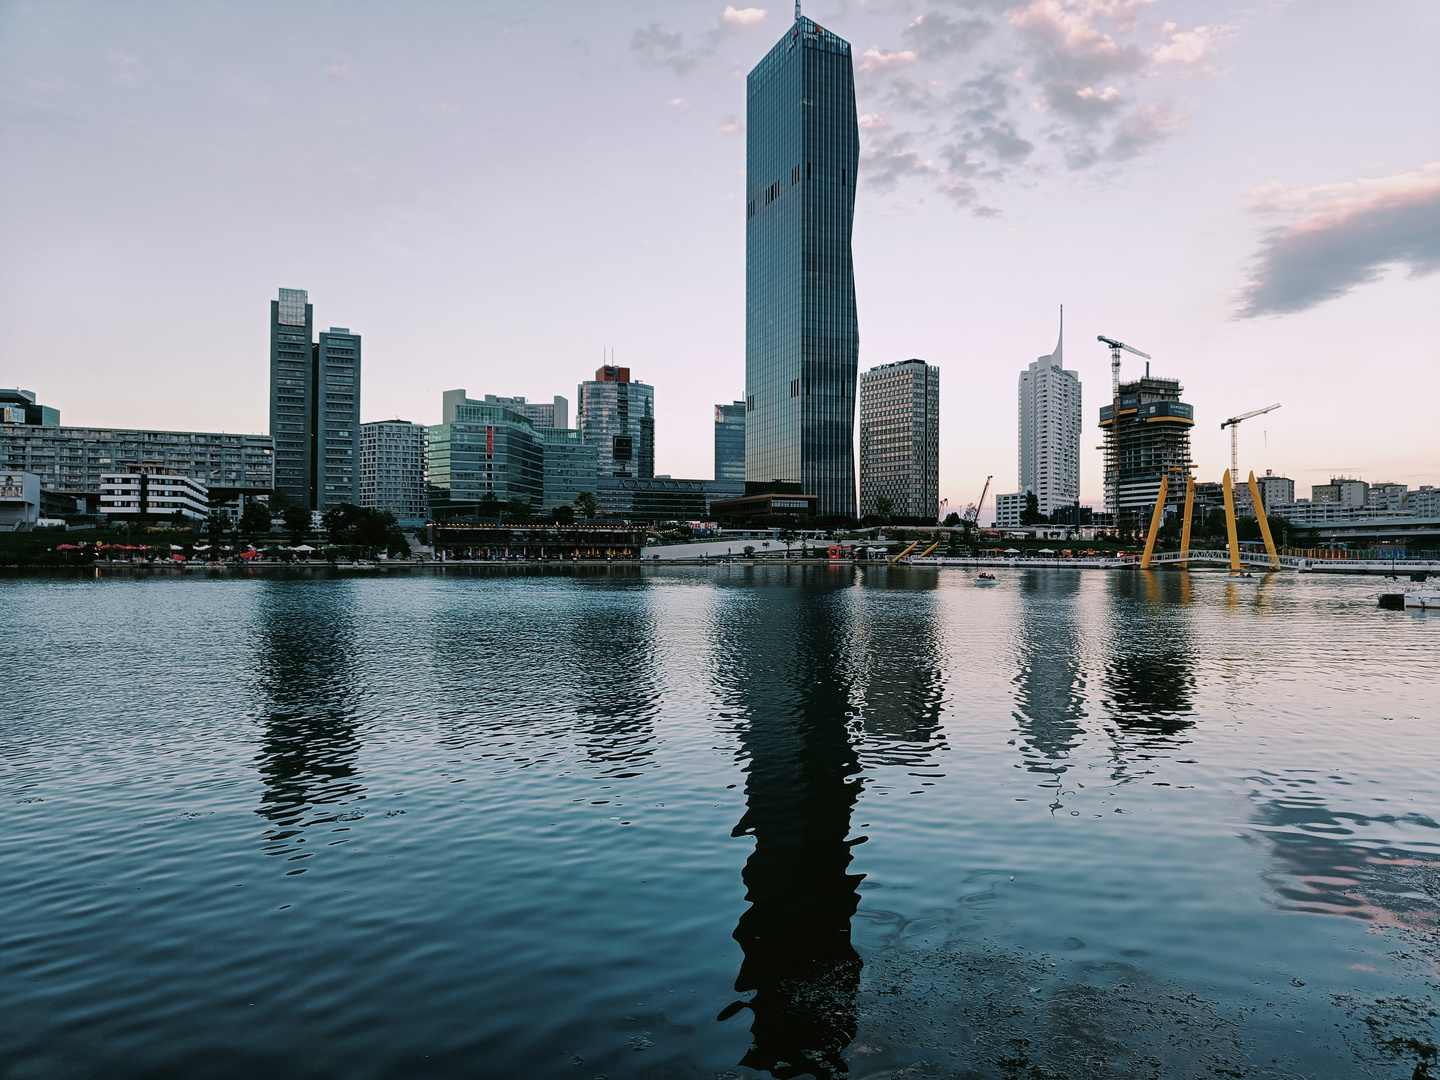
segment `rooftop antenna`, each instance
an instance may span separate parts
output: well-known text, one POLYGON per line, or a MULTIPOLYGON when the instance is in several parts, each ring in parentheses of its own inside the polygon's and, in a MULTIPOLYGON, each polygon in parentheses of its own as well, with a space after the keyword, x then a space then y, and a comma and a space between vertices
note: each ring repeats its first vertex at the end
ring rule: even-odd
POLYGON ((795 19, 797 23, 801 18, 801 0, 796 0, 795 7, 795 19))

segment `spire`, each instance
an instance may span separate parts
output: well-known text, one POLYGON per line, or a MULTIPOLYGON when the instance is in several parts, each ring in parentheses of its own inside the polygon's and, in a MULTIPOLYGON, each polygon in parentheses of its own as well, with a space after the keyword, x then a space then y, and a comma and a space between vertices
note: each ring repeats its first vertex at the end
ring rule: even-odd
POLYGON ((1057 346, 1051 356, 1051 366, 1058 368, 1063 368, 1063 303, 1060 306, 1060 324, 1059 335, 1057 339, 1057 346))
POLYGON ((796 0, 795 5, 795 21, 799 22, 801 18, 801 0, 796 0))

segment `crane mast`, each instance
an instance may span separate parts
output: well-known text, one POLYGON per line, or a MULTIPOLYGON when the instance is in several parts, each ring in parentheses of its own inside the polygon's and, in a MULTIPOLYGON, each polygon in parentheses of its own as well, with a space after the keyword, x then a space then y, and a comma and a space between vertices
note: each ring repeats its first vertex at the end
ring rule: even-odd
POLYGON ((1221 424, 1222 431, 1226 428, 1230 428, 1231 446, 1231 482, 1233 487, 1239 485, 1238 454, 1238 431, 1240 423, 1245 420, 1264 414, 1279 408, 1280 404, 1278 403, 1267 407, 1251 411, 1228 419, 1221 424))
POLYGON ((1111 355, 1112 395, 1112 414, 1105 461, 1105 479, 1107 499, 1110 511, 1118 516, 1118 485, 1119 445, 1118 434, 1120 407, 1120 386, 1121 352, 1126 351, 1148 360, 1153 359, 1150 355, 1117 340, 1097 334, 1097 340, 1109 347, 1111 355))

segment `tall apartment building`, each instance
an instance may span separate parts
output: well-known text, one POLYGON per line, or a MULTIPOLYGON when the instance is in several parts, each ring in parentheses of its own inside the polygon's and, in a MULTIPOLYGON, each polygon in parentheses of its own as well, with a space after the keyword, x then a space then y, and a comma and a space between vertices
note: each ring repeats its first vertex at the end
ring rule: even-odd
POLYGON ((743 484, 745 477, 745 446, 746 414, 745 401, 736 401, 731 405, 719 404, 715 405, 714 432, 714 478, 718 481, 731 481, 743 484))
POLYGON ((403 523, 423 522, 428 512, 426 470, 429 436, 425 425, 399 419, 367 423, 360 425, 359 506, 369 509, 388 511, 403 523))
POLYGON ((746 484, 801 483, 804 493, 817 495, 819 515, 854 517, 856 506, 854 427, 858 365, 858 331, 851 241, 859 148, 851 45, 798 13, 793 25, 747 77, 746 333, 746 484))
POLYGON ((654 476, 655 445, 654 440, 654 388, 648 384, 631 381, 629 368, 606 365, 596 371, 595 379, 583 382, 578 387, 576 421, 582 440, 597 447, 597 469, 601 476, 648 478, 654 476))
POLYGON ((859 401, 860 429, 860 513, 862 517, 880 513, 880 499, 889 500, 891 516, 934 521, 938 516, 938 403, 939 369, 915 358, 872 368, 861 376, 859 401))
POLYGON ((277 493, 302 506, 322 511, 344 503, 359 502, 361 337, 338 326, 315 336, 312 309, 306 290, 279 289, 279 299, 271 302, 271 370, 270 429, 275 442, 277 493))
POLYGON ((1075 505, 1079 500, 1079 466, 1082 429, 1081 385, 1077 371, 1063 369, 1063 306, 1059 337, 1053 354, 1040 357, 1020 373, 1018 387, 1019 479, 1020 491, 1036 493, 1039 512, 1048 516, 1058 509, 1075 505))
POLYGON ((1333 477, 1329 484, 1312 486, 1311 500, 1316 503, 1325 502, 1334 502, 1342 505, 1362 507, 1367 505, 1370 485, 1365 481, 1353 478, 1333 477))
POLYGON ((1107 512, 1114 514, 1117 529, 1147 528, 1163 476, 1172 477, 1167 492, 1167 506, 1183 503, 1185 487, 1183 479, 1192 467, 1189 437, 1193 422, 1193 407, 1179 399, 1183 389, 1177 380, 1146 376, 1139 380, 1120 384, 1118 416, 1113 401, 1100 409, 1100 426, 1104 432, 1106 501, 1107 512))

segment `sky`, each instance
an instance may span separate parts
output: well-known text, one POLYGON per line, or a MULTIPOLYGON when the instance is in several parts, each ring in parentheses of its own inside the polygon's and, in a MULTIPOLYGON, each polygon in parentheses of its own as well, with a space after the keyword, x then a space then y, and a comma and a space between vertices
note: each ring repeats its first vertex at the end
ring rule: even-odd
MULTIPOLYGON (((268 425, 268 306, 280 287, 309 289, 317 328, 344 326, 363 335, 362 418, 439 422, 442 390, 570 399, 608 353, 656 389, 657 473, 713 476, 712 405, 744 396, 745 74, 791 25, 792 5, 589 0, 520 5, 479 0, 0 3, 0 385, 32 389, 71 424, 263 433, 268 425)), ((1098 409, 1110 396, 1106 334, 1152 354, 1154 374, 1180 379, 1197 416, 1192 445, 1198 480, 1219 480, 1230 454, 1222 419, 1278 402, 1282 407, 1241 427, 1241 468, 1293 477, 1298 495, 1338 474, 1418 485, 1440 479, 1440 5, 1427 0, 805 0, 804 13, 853 43, 862 146, 854 240, 862 369, 916 356, 941 368, 941 494, 951 509, 1016 487, 1018 371, 1053 348, 1065 305, 1064 359, 1084 384, 1081 502, 1102 501, 1098 409)), ((1124 377, 1141 375, 1144 362, 1127 355, 1124 377)))

